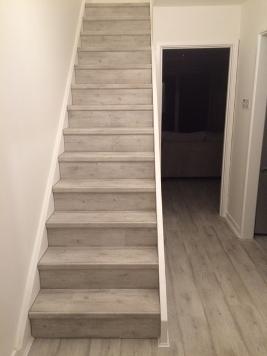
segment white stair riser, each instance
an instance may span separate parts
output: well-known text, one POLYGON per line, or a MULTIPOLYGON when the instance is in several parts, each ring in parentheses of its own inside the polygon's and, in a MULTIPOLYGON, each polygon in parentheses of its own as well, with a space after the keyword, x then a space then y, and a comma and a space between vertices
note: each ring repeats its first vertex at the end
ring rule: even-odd
POLYGON ((31 319, 32 336, 36 338, 118 338, 157 338, 160 333, 160 315, 154 315, 134 316, 128 315, 127 317, 114 314, 115 315, 103 315, 98 318, 91 316, 79 318, 70 316, 67 318, 51 317, 49 318, 31 319))
POLYGON ((144 7, 145 6, 136 7, 128 6, 130 7, 123 6, 119 7, 119 6, 114 7, 110 6, 100 7, 95 7, 89 6, 91 7, 86 7, 85 12, 85 17, 94 19, 98 18, 105 19, 115 18, 122 19, 148 19, 150 15, 150 10, 148 6, 144 7))
POLYGON ((156 246, 157 242, 157 233, 156 228, 115 228, 110 227, 106 228, 54 228, 56 229, 51 228, 47 229, 49 246, 89 246, 95 247, 102 246, 106 247, 111 246, 111 247, 120 246, 156 246))
POLYGON ((158 268, 139 266, 130 267, 124 266, 94 266, 79 268, 73 268, 70 264, 69 269, 64 268, 62 269, 57 268, 53 269, 52 268, 39 270, 40 278, 41 288, 50 289, 113 289, 120 288, 118 289, 154 288, 158 287, 158 268))
POLYGON ((154 178, 154 162, 60 162, 60 166, 61 178, 80 178, 91 179, 104 178, 108 179, 119 178, 133 178, 131 179, 140 178, 154 178))
POLYGON ((151 51, 146 51, 112 52, 102 52, 104 51, 98 52, 88 52, 78 51, 78 61, 80 65, 101 65, 105 66, 134 65, 151 64, 151 51))
POLYGON ((92 48, 96 49, 100 49, 108 47, 109 48, 117 48, 121 50, 126 49, 132 49, 141 47, 141 48, 150 46, 150 35, 94 35, 82 35, 81 38, 81 49, 88 49, 92 48))
POLYGON ((155 209, 155 193, 138 193, 133 193, 54 193, 55 207, 56 211, 96 211, 115 210, 119 211, 124 210, 151 210, 155 209))
POLYGON ((153 152, 153 135, 64 135, 65 147, 65 151, 76 151, 107 152, 139 152, 153 152))
POLYGON ((129 20, 97 20, 89 21, 85 20, 83 23, 83 31, 85 32, 92 31, 99 34, 145 34, 150 33, 150 20, 133 20, 135 21, 129 20))
POLYGON ((68 115, 70 128, 85 128, 106 127, 104 128, 121 127, 133 128, 142 127, 153 127, 153 111, 87 111, 69 111, 68 115))
POLYGON ((77 84, 114 84, 114 83, 118 84, 139 83, 146 84, 150 84, 152 80, 151 75, 151 69, 92 69, 75 69, 75 79, 77 84))
POLYGON ((112 104, 110 105, 129 104, 145 104, 152 105, 152 89, 72 89, 72 101, 73 105, 105 105, 112 104))

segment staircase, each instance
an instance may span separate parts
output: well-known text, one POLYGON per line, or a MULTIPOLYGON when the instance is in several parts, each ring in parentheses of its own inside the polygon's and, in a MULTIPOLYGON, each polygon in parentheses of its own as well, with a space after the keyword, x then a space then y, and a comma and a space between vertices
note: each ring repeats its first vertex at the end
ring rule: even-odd
POLYGON ((149 4, 86 4, 80 46, 78 50, 78 63, 75 67, 75 83, 72 87, 72 104, 68 109, 69 127, 64 130, 65 151, 59 158, 60 180, 53 188, 55 211, 47 222, 48 248, 38 264, 41 289, 29 313, 33 337, 39 338, 66 338, 99 337, 134 338, 158 338, 160 333, 159 279, 157 247, 157 233, 153 123, 149 4))

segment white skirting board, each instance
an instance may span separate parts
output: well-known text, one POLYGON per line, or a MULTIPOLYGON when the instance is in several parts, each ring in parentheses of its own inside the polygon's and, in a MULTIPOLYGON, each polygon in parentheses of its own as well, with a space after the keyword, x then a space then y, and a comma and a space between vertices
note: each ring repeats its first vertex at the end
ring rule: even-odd
POLYGON ((29 337, 26 344, 19 350, 15 350, 13 351, 11 356, 28 356, 29 353, 34 340, 34 338, 30 337, 29 337))

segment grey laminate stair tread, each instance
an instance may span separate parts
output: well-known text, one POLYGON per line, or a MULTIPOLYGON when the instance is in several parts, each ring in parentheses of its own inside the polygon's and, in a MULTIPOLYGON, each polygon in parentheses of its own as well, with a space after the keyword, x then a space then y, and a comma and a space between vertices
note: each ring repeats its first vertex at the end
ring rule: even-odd
POLYGON ((80 290, 44 289, 41 290, 30 311, 30 318, 36 318, 53 316, 62 317, 66 317, 73 316, 82 317, 98 315, 107 315, 132 314, 136 315, 149 314, 159 314, 160 312, 159 298, 158 291, 154 289, 100 289, 80 290))
POLYGON ((95 52, 122 52, 129 51, 127 52, 136 51, 151 51, 151 47, 147 46, 135 46, 124 48, 118 45, 119 46, 108 46, 104 44, 102 45, 104 46, 93 46, 85 48, 81 48, 80 51, 95 52))
POLYGON ((62 179, 54 186, 53 191, 58 193, 67 192, 104 192, 155 192, 155 181, 152 179, 62 179))
POLYGON ((107 66, 109 65, 103 65, 99 64, 97 65, 75 65, 75 69, 86 70, 98 70, 96 69, 103 70, 119 70, 130 69, 128 70, 135 69, 151 69, 153 65, 149 64, 140 64, 124 65, 120 64, 117 66, 113 65, 107 66))
POLYGON ((144 51, 151 52, 151 47, 147 46, 137 46, 130 48, 122 48, 119 46, 106 46, 102 45, 104 46, 100 48, 98 47, 82 48, 78 48, 78 52, 142 52, 144 51))
POLYGON ((158 264, 157 249, 154 247, 84 247, 49 247, 41 259, 38 266, 39 270, 46 269, 65 268, 69 269, 78 268, 80 269, 89 267, 104 266, 118 266, 120 269, 127 265, 127 268, 132 267, 150 266, 150 268, 157 268, 158 264))
MULTIPOLYGON (((89 37, 93 36, 100 37, 121 37, 125 38, 130 37, 150 37, 150 33, 125 33, 121 34, 117 33, 118 34, 108 33, 103 34, 99 33, 96 33, 92 35, 92 34, 86 32, 82 32, 80 36, 81 36, 81 38, 89 36, 89 37)), ((112 46, 113 48, 115 47, 113 46, 112 46)))
POLYGON ((98 83, 94 83, 96 84, 74 84, 72 85, 72 89, 78 90, 77 89, 81 90, 92 89, 112 89, 116 90, 127 89, 152 89, 152 84, 135 83, 131 84, 115 84, 117 83, 112 84, 108 84, 104 83, 105 84, 98 83))
POLYGON ((154 106, 150 105, 108 105, 102 106, 104 105, 93 105, 87 106, 89 105, 72 105, 68 106, 68 111, 152 111, 154 106))
POLYGON ((64 134, 67 135, 152 135, 153 133, 153 128, 67 128, 65 129, 64 130, 64 134))
POLYGON ((129 2, 121 3, 117 2, 111 3, 86 3, 85 6, 86 8, 95 7, 149 7, 151 3, 143 1, 145 2, 129 2))
POLYGON ((154 153, 148 152, 64 152, 59 158, 59 162, 129 162, 134 161, 149 162, 154 161, 154 153))
MULTIPOLYGON (((94 31, 92 30, 90 31, 86 31, 82 32, 82 35, 85 36, 96 36, 101 35, 105 36, 112 35, 119 35, 122 33, 118 31, 112 31, 109 33, 105 30, 101 31, 97 30, 94 31)), ((132 31, 124 32, 123 35, 135 35, 133 36, 140 35, 149 35, 150 33, 150 31, 148 30, 143 30, 139 32, 135 31, 136 32, 132 31)), ((85 20, 87 21, 91 21, 90 18, 89 20, 85 20)))
POLYGON ((105 16, 99 15, 101 16, 95 16, 85 15, 84 18, 84 20, 89 20, 89 21, 93 20, 100 21, 110 20, 111 21, 128 20, 134 21, 135 20, 149 20, 149 16, 146 15, 140 16, 137 18, 133 15, 133 16, 128 15, 126 16, 122 16, 120 17, 115 15, 111 16, 105 16))
POLYGON ((109 34, 103 35, 99 34, 95 35, 90 35, 84 34, 80 36, 81 41, 80 43, 82 48, 87 49, 89 48, 94 49, 99 48, 97 49, 109 48, 115 50, 119 48, 123 49, 146 48, 151 47, 151 36, 147 34, 109 34))
MULTIPOLYGON (((143 33, 138 33, 134 34, 130 33, 120 34, 114 34, 110 33, 104 34, 99 34, 99 33, 92 35, 84 32, 82 33, 81 34, 81 38, 89 36, 104 37, 121 37, 125 38, 129 37, 150 37, 150 32, 149 34, 143 33)), ((113 48, 115 47, 113 46, 112 46, 113 48)))
POLYGON ((92 212, 88 212, 56 212, 48 219, 47 224, 47 228, 62 228, 67 227, 72 228, 101 227, 105 226, 112 227, 132 227, 136 228, 140 227, 145 228, 156 228, 156 212, 152 211, 100 211, 92 212))
POLYGON ((81 34, 81 36, 115 36, 119 35, 126 36, 131 36, 131 35, 135 36, 150 35, 150 31, 145 31, 143 30, 140 32, 135 31, 123 32, 123 34, 117 31, 118 32, 114 31, 108 32, 105 30, 101 31, 97 30, 94 31, 93 30, 89 31, 83 31, 81 34))

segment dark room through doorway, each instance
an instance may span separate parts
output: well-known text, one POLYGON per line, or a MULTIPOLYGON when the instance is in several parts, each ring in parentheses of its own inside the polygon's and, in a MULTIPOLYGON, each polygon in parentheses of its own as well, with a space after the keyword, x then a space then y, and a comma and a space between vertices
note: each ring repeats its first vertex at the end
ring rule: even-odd
POLYGON ((164 183, 171 180, 175 187, 175 180, 178 185, 182 182, 190 189, 190 185, 194 190, 198 185, 207 195, 207 199, 212 199, 218 213, 220 204, 220 193, 223 161, 224 137, 227 101, 230 52, 230 48, 189 48, 185 49, 163 49, 162 88, 162 176, 164 193, 164 183))

